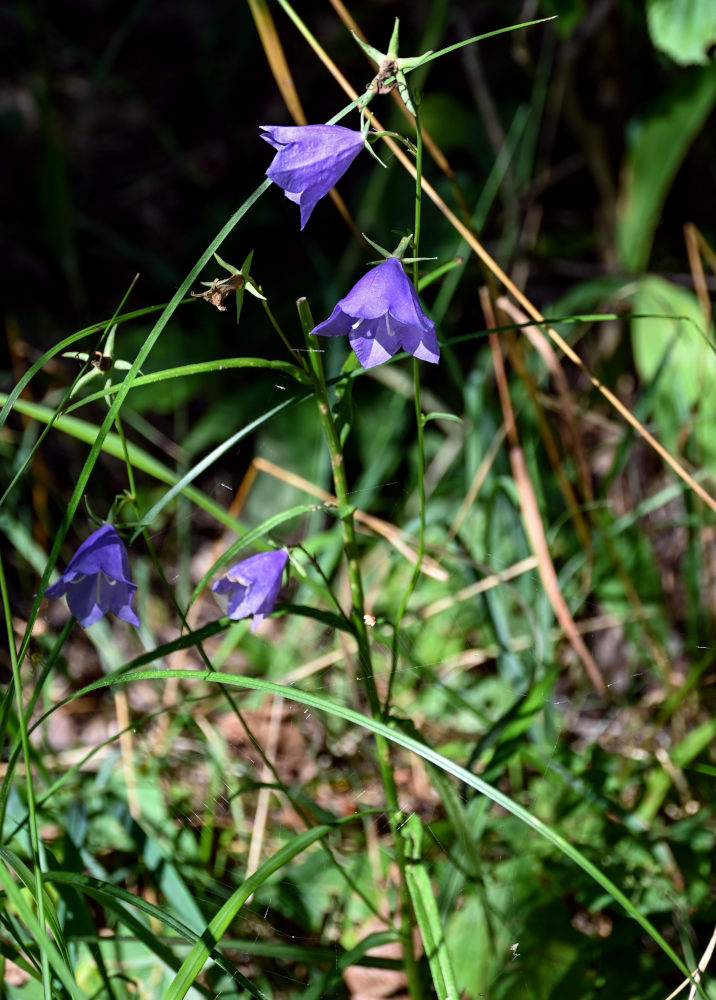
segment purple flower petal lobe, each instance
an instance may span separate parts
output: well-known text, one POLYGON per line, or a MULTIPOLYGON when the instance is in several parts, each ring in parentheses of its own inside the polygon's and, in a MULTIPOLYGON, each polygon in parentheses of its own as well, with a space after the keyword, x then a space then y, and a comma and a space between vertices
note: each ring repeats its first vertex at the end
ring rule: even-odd
POLYGON ((66 597, 70 611, 83 627, 93 624, 110 610, 118 617, 136 626, 141 623, 130 605, 137 587, 131 580, 129 562, 125 546, 113 525, 105 524, 90 535, 77 550, 59 580, 45 591, 46 596, 52 598, 66 597))
POLYGON ((358 281, 343 299, 339 301, 328 319, 317 325, 311 332, 316 335, 333 336, 348 335, 351 346, 363 367, 370 368, 386 361, 401 349, 421 360, 438 363, 440 351, 433 323, 422 311, 416 291, 406 274, 399 259, 392 256, 374 268, 358 281))
POLYGON ((220 594, 228 594, 228 617, 237 620, 253 615, 251 629, 252 633, 264 617, 272 612, 280 589, 282 574, 288 558, 288 553, 284 548, 269 552, 261 553, 236 563, 218 580, 212 586, 213 591, 220 594))
POLYGON ((317 202, 337 183, 364 146, 364 139, 361 132, 336 125, 308 125, 304 126, 261 126, 262 136, 277 152, 266 173, 271 180, 284 190, 286 197, 298 204, 301 211, 301 230, 305 226, 317 202))

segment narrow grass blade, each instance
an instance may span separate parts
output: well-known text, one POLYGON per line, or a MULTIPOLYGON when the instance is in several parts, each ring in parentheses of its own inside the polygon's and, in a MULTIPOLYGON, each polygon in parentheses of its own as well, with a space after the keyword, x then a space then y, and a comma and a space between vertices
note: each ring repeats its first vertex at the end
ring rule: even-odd
POLYGON ((7 899, 29 931, 41 953, 46 955, 50 966, 73 1000, 87 1000, 87 995, 77 984, 57 948, 48 937, 32 909, 24 897, 14 878, 4 864, 0 864, 0 885, 6 894, 7 899))
MULTIPOLYGON (((85 695, 91 691, 117 683, 130 683, 135 680, 179 678, 184 679, 202 680, 207 683, 218 683, 274 694, 337 717, 374 733, 416 754, 480 793, 509 812, 549 842, 576 864, 638 923, 684 975, 690 975, 683 962, 659 932, 612 880, 608 877, 578 849, 552 828, 504 793, 430 747, 384 723, 322 696, 265 680, 206 670, 186 670, 167 668, 135 671, 123 675, 111 674, 83 688, 55 707, 85 695)), ((166 1000, 177 1000, 178 994, 169 994, 166 1000)))
MULTIPOLYGON (((176 972, 180 968, 181 960, 147 927, 125 908, 129 905, 165 925, 186 941, 194 944, 200 941, 199 935, 175 917, 158 906, 117 886, 83 874, 59 871, 48 874, 47 881, 69 886, 95 900, 116 915, 120 923, 126 927, 169 968, 176 972)), ((220 968, 239 983, 258 1000, 262 997, 261 992, 232 964, 217 951, 212 951, 211 957, 220 968)))
POLYGON ((201 938, 194 946, 185 960, 165 996, 164 1000, 181 1000, 193 983, 213 947, 220 939, 242 906, 252 893, 272 874, 281 868, 313 843, 327 836, 333 830, 332 826, 322 825, 292 838, 290 842, 280 849, 238 888, 225 903, 210 923, 201 938))
POLYGON ((436 993, 441 1000, 459 1000, 459 992, 452 967, 432 885, 422 859, 422 821, 414 812, 400 829, 400 835, 404 838, 406 845, 406 879, 412 904, 427 956, 436 993))
MULTIPOLYGON (((37 882, 34 874, 17 855, 17 854, 4 846, 0 846, 0 857, 17 876, 34 897, 37 893, 37 882)), ((43 887, 43 898, 45 919, 49 925, 63 959, 67 967, 71 972, 71 965, 62 930, 53 901, 43 887)), ((43 884, 45 880, 43 872, 43 884)))

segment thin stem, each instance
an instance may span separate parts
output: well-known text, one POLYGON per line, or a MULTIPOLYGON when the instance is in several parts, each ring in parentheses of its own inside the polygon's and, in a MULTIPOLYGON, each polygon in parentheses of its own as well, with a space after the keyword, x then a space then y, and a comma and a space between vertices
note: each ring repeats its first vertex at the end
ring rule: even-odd
POLYGON ((416 139, 416 174, 415 178, 416 184, 413 240, 415 261, 413 267, 413 282, 417 292, 419 285, 419 249, 421 222, 422 198, 422 167, 423 149, 422 132, 419 117, 419 107, 413 95, 411 95, 416 112, 415 117, 416 139))
MULTIPOLYGON (((383 718, 388 719, 393 685, 397 670, 400 630, 401 623, 409 600, 417 584, 425 548, 425 487, 424 482, 425 472, 424 427, 420 395, 420 368, 418 360, 413 359, 414 397, 416 424, 416 441, 418 460, 419 526, 418 539, 418 550, 413 572, 395 618, 394 625, 390 673, 387 693, 383 709, 383 718)), ((421 221, 422 193, 422 156, 423 146, 418 104, 411 93, 415 109, 416 145, 416 190, 413 244, 415 257, 419 257, 419 245, 421 221)), ((413 281, 417 293, 419 286, 418 262, 416 258, 413 267, 413 281)))
MULTIPOLYGON (((57 640, 48 657, 44 660, 41 671, 34 684, 24 713, 25 727, 29 726, 35 706, 41 694, 48 676, 75 622, 74 617, 70 617, 66 622, 57 640)), ((11 786, 11 778, 22 749, 22 738, 16 735, 8 755, 4 782, 0 787, 0 829, 4 828, 8 798, 11 786)))
POLYGON ((351 623, 350 619, 346 614, 327 577, 319 563, 315 555, 309 552, 303 545, 299 544, 295 547, 300 549, 311 563, 318 574, 324 582, 328 596, 335 606, 337 612, 349 626, 351 623))
MULTIPOLYGON (((335 493, 340 507, 345 509, 341 519, 347 561, 352 602, 350 617, 354 627, 358 644, 361 675, 364 682, 372 716, 381 718, 381 707, 374 676, 370 646, 364 615, 364 600, 353 513, 350 500, 340 439, 334 420, 327 391, 318 338, 310 333, 314 325, 309 306, 305 299, 299 299, 297 306, 309 350, 309 363, 313 379, 319 415, 331 458, 335 493)), ((399 807, 397 789, 391 761, 390 743, 381 735, 375 734, 376 751, 385 797, 399 875, 399 922, 405 969, 410 994, 413 1000, 422 1000, 423 992, 412 937, 412 909, 407 882, 405 848, 400 828, 404 820, 399 807)))
POLYGON ((304 370, 309 371, 309 366, 304 358, 291 346, 289 341, 272 312, 265 297, 262 301, 262 305, 271 324, 277 333, 287 349, 297 362, 301 365, 304 370))
POLYGON ((314 325, 307 301, 301 298, 298 302, 298 309, 306 338, 310 371, 313 377, 318 410, 330 456, 335 493, 342 512, 340 517, 348 565, 349 581, 352 603, 350 618, 357 636, 364 680, 371 712, 380 714, 380 703, 375 683, 366 626, 364 620, 364 598, 353 512, 350 506, 350 499, 341 444, 332 413, 321 360, 321 351, 318 339, 309 333, 314 325))
POLYGON ((425 513, 426 503, 424 479, 425 475, 424 424, 421 406, 420 362, 414 358, 413 365, 415 414, 416 418, 416 443, 418 463, 419 527, 417 552, 413 571, 395 618, 391 656, 391 667, 386 698, 383 708, 383 717, 386 721, 389 715, 393 684, 396 675, 399 651, 400 626, 410 598, 415 589, 421 570, 422 561, 425 549, 425 513))
POLYGON ((136 491, 132 465, 131 462, 127 443, 120 417, 118 412, 115 419, 115 425, 121 444, 124 455, 127 472, 129 487, 129 495, 126 500, 136 501, 136 491))
MULTIPOLYGON (((53 542, 38 589, 39 596, 44 591, 64 540, 86 488, 90 475, 116 416, 143 364, 177 308, 182 302, 187 291, 211 256, 256 201, 272 185, 268 177, 243 203, 225 224, 196 262, 148 334, 124 380, 121 384, 106 416, 97 431, 88 456, 77 478, 73 491, 67 503, 63 519, 55 534, 53 542)), ((32 631, 39 609, 41 597, 37 596, 32 604, 18 655, 19 663, 23 660, 31 639, 32 631)))
MULTIPOLYGON (((38 831, 30 751, 19 666, 15 645, 10 606, 2 559, 0 555, 0 588, 7 632, 17 707, 17 716, 25 768, 28 814, 28 823, 33 857, 36 891, 36 900, 38 924, 45 929, 44 896, 42 873, 43 854, 38 831)), ((46 948, 37 942, 40 951, 44 1000, 52 1000, 49 962, 46 948)))
MULTIPOLYGON (((413 571, 395 618, 391 656, 391 666, 386 697, 382 712, 385 722, 389 717, 393 685, 397 670, 400 632, 400 627, 410 598, 416 586, 420 574, 425 545, 425 485, 424 421, 421 408, 420 389, 420 365, 418 359, 413 359, 414 399, 417 435, 419 511, 418 551, 413 571)), ((413 243, 414 248, 413 281, 417 293, 419 286, 419 249, 422 201, 422 157, 423 147, 418 105, 413 97, 413 104, 415 108, 416 146, 416 186, 413 243)), ((403 933, 406 972, 412 997, 422 997, 422 987, 412 943, 412 934, 409 928, 407 933, 403 933)), ((416 920, 405 875, 406 867, 402 830, 395 831, 396 854, 400 858, 401 882, 401 903, 402 913, 411 915, 411 923, 416 920)))

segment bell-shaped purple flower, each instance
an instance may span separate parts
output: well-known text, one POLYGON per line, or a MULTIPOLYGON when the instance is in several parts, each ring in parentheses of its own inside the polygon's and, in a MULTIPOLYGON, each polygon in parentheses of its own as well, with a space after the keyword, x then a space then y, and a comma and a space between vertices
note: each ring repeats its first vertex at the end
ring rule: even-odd
POLYGON ((337 182, 364 147, 363 133, 336 125, 307 125, 303 126, 260 126, 264 133, 260 136, 278 151, 265 174, 285 192, 286 197, 298 204, 301 210, 301 230, 305 226, 316 204, 337 182))
POLYGON ((280 589, 282 573, 288 559, 288 553, 284 548, 272 551, 258 554, 234 564, 227 573, 212 585, 212 590, 219 594, 228 594, 228 617, 237 620, 253 615, 251 630, 253 632, 266 615, 271 613, 280 589))
POLYGON ((138 586, 131 581, 128 556, 124 545, 115 528, 109 524, 105 524, 90 535, 77 550, 58 582, 46 589, 45 596, 52 598, 66 597, 70 611, 83 627, 88 627, 97 621, 108 611, 113 611, 116 616, 136 626, 141 623, 131 606, 131 600, 138 586))
POLYGON ((422 311, 417 294, 398 257, 390 257, 367 273, 335 307, 329 318, 310 331, 315 335, 332 336, 348 335, 350 343, 362 366, 367 369, 383 363, 401 349, 422 360, 438 363, 440 351, 433 323, 422 311))

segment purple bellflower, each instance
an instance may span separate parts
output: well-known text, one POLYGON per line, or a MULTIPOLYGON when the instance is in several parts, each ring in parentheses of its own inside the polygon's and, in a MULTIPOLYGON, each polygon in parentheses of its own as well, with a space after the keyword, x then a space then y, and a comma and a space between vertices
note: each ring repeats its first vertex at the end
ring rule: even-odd
POLYGON ((229 569, 226 574, 212 585, 212 590, 219 594, 228 594, 228 617, 237 620, 253 615, 251 630, 253 632, 266 615, 272 612, 281 584, 282 573, 288 559, 288 553, 284 548, 272 551, 258 554, 238 562, 229 569))
POLYGON ((317 202, 336 184, 365 145, 363 133, 336 125, 307 125, 303 126, 261 126, 265 133, 260 136, 278 151, 265 174, 285 192, 286 197, 298 204, 301 211, 301 230, 305 226, 317 202))
POLYGON ((335 307, 329 318, 316 326, 311 333, 324 336, 349 336, 350 343, 363 368, 371 368, 386 361, 401 349, 421 360, 438 363, 440 351, 433 323, 422 311, 416 291, 405 273, 402 263, 397 257, 390 257, 367 273, 335 307))
POLYGON ((105 524, 90 535, 77 550, 59 580, 45 591, 46 597, 59 598, 65 595, 71 613, 85 628, 95 623, 108 611, 113 611, 116 616, 138 627, 140 622, 130 604, 137 587, 131 580, 128 556, 123 542, 113 525, 105 524))

